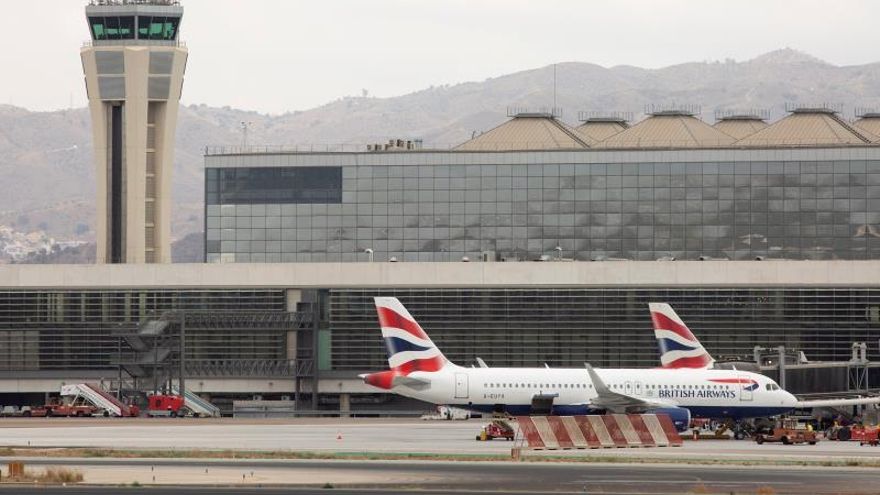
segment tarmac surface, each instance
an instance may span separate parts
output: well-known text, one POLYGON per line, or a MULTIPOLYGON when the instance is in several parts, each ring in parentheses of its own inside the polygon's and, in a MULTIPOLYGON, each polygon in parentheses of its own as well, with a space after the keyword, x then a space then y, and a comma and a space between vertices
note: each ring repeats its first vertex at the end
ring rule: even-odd
MULTIPOLYGON (((222 493, 219 488, 233 488, 232 493, 242 493, 242 489, 284 484, 301 485, 300 489, 333 489, 360 490, 369 489, 385 492, 409 491, 451 493, 641 493, 645 494, 692 493, 856 494, 875 493, 880 489, 880 476, 876 469, 849 469, 821 470, 798 468, 766 468, 730 469, 706 466, 485 462, 379 461, 224 461, 124 459, 46 459, 26 463, 32 468, 61 465, 83 471, 86 483, 113 484, 118 493, 122 485, 139 486, 138 493, 149 493, 141 490, 158 485, 179 485, 178 477, 201 477, 206 469, 213 482, 200 484, 206 491, 155 492, 160 493, 222 493), (226 479, 230 473, 238 480, 226 479)), ((76 493, 65 487, 63 493, 76 493)))
MULTIPOLYGON (((102 491, 95 487, 63 487, 57 493, 117 493, 120 485, 141 484, 138 493, 243 493, 258 487, 271 493, 311 493, 327 484, 334 486, 333 493, 427 493, 483 493, 490 491, 509 493, 761 493, 880 493, 880 468, 771 466, 771 462, 880 461, 880 448, 861 446, 854 442, 821 441, 816 445, 756 444, 750 441, 699 441, 688 441, 680 448, 654 448, 606 449, 528 452, 524 457, 545 456, 613 457, 610 462, 568 463, 494 461, 486 462, 335 460, 155 459, 86 458, 22 458, 30 470, 61 465, 84 473, 86 483, 115 485, 117 492, 102 491), (706 461, 739 463, 729 465, 706 465, 706 461), (697 465, 679 464, 682 460, 693 461, 697 465), (186 489, 166 487, 193 485, 186 489), (265 487, 288 487, 280 491, 265 487), (650 458, 651 464, 639 464, 650 458)), ((148 450, 205 450, 429 454, 489 454, 508 457, 515 441, 476 442, 475 437, 486 420, 448 422, 392 419, 195 420, 191 419, 87 419, 32 418, 0 421, 0 447, 70 447, 148 450)), ((29 493, 0 485, 0 493, 29 493)), ((0 466, 11 460, 0 457, 0 466)), ((51 487, 39 493, 55 493, 51 487)))
MULTIPOLYGON (((156 450, 219 450, 405 453, 446 454, 480 454, 509 455, 515 442, 504 441, 476 442, 475 437, 486 420, 444 421, 349 419, 297 419, 278 421, 194 420, 187 418, 161 418, 130 420, 119 420, 112 418, 59 419, 33 418, 28 420, 0 421, 0 446, 35 447, 73 447, 156 450)), ((820 441, 817 445, 756 444, 750 441, 687 441, 682 448, 605 449, 528 452, 528 455, 562 455, 668 459, 688 458, 721 460, 768 459, 814 460, 839 459, 880 459, 880 447, 861 447, 857 442, 820 441)))

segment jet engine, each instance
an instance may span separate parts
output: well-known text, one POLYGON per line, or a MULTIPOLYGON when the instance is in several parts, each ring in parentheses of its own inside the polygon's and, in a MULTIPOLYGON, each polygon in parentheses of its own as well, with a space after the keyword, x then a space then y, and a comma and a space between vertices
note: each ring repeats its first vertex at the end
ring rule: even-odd
POLYGON ((691 415, 688 409, 677 407, 671 407, 667 408, 658 408, 644 411, 649 414, 664 414, 670 417, 675 428, 680 432, 686 431, 689 428, 691 420, 691 415))

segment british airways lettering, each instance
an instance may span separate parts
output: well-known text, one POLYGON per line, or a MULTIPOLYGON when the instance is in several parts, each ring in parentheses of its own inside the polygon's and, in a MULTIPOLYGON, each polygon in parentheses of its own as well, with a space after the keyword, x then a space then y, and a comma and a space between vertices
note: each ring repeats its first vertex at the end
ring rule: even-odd
POLYGON ((658 391, 658 398, 663 399, 682 399, 691 398, 714 399, 723 399, 732 400, 736 398, 736 393, 731 390, 694 390, 662 389, 658 391))

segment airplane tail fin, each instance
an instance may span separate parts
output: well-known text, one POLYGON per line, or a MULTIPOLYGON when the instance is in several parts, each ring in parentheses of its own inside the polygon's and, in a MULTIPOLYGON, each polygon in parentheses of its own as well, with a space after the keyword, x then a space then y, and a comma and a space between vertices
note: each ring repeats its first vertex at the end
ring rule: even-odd
POLYGON ((715 361, 712 357, 669 305, 665 303, 648 303, 655 335, 659 348, 662 368, 708 368, 715 361))
POLYGON ((406 375, 414 371, 425 371, 430 372, 440 370, 449 362, 425 332, 397 298, 387 297, 376 297, 375 302, 382 333, 387 349, 389 368, 399 374, 406 375))

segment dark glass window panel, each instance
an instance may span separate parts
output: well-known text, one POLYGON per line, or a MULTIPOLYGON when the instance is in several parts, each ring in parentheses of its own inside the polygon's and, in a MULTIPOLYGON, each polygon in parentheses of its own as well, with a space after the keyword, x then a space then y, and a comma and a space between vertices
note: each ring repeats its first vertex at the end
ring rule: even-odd
POLYGON ((89 21, 91 28, 92 39, 98 41, 107 39, 107 28, 105 20, 103 17, 89 17, 89 21))
POLYGON ((342 167, 266 167, 264 168, 247 168, 223 169, 218 178, 218 200, 220 204, 299 204, 322 203, 342 203, 342 167))
POLYGON ((150 16, 138 16, 138 39, 170 41, 176 40, 180 21, 180 17, 150 16))
POLYGON ((97 41, 135 39, 135 18, 132 16, 123 16, 121 17, 89 17, 92 39, 97 41))

